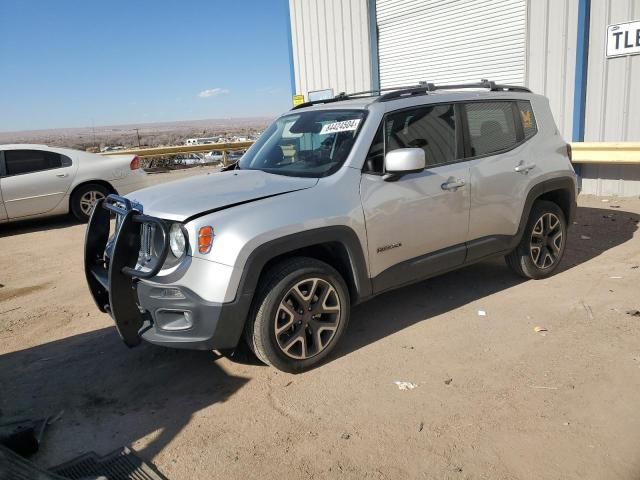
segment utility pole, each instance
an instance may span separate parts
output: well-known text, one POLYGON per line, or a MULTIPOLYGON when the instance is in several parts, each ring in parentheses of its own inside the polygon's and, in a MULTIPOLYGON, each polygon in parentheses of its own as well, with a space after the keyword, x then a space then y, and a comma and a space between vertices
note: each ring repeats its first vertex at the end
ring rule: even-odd
POLYGON ((133 129, 136 131, 138 144, 138 148, 141 148, 141 144, 140 140, 139 129, 137 128, 133 129))

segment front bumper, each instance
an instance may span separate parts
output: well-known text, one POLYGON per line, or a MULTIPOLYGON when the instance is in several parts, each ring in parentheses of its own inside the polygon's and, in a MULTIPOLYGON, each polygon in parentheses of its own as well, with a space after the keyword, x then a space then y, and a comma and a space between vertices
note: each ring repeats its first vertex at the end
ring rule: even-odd
POLYGON ((125 198, 111 195, 106 199, 97 203, 88 225, 85 242, 85 272, 90 291, 99 309, 110 314, 123 341, 129 348, 138 345, 142 339, 156 344, 178 348, 197 349, 221 349, 234 348, 239 341, 246 316, 246 302, 216 303, 206 301, 190 290, 181 286, 155 284, 145 281, 158 273, 166 257, 167 249, 163 248, 161 254, 143 270, 136 269, 141 243, 140 226, 145 223, 154 223, 167 244, 166 227, 161 220, 144 215, 139 206, 135 206, 125 198), (110 241, 109 237, 111 211, 119 215, 116 230, 110 241), (108 254, 104 253, 109 242, 108 254))
POLYGON ((176 348, 203 350, 222 349, 231 349, 236 347, 242 332, 244 322, 236 303, 221 304, 206 301, 191 291, 183 287, 172 287, 158 286, 138 281, 136 288, 139 304, 146 314, 145 322, 139 333, 141 338, 151 343, 176 348))

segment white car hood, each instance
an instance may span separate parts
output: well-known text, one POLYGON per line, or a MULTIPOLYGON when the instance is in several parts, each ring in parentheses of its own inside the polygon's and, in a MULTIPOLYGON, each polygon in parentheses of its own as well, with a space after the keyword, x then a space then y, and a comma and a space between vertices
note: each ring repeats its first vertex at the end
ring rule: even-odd
POLYGON ((310 188, 317 184, 318 179, 285 176, 266 173, 258 170, 236 170, 225 172, 205 174, 163 184, 136 191, 126 197, 142 205, 144 214, 168 220, 182 221, 236 205, 290 192, 310 188))

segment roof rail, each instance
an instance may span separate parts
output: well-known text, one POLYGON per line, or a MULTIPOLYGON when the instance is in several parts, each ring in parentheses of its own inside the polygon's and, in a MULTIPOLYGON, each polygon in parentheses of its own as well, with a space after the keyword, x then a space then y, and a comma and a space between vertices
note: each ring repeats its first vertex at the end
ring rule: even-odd
POLYGON ((425 95, 440 90, 478 89, 482 88, 494 92, 520 92, 531 93, 531 90, 523 86, 507 85, 501 85, 489 80, 483 79, 479 83, 461 84, 447 84, 439 85, 422 81, 416 85, 408 86, 388 87, 379 89, 349 93, 341 92, 332 98, 310 101, 294 106, 291 110, 299 109, 318 104, 332 103, 357 98, 362 98, 380 96, 376 101, 383 102, 407 96, 420 95, 425 95))
POLYGON ((467 88, 486 88, 492 91, 511 91, 531 93, 531 90, 523 86, 509 85, 505 85, 497 84, 496 82, 487 80, 488 79, 482 79, 479 83, 475 84, 462 84, 454 85, 456 84, 446 85, 433 85, 436 90, 462 89, 467 88))
POLYGON ((489 80, 483 79, 479 83, 461 84, 449 84, 437 85, 432 83, 420 82, 419 85, 407 88, 393 89, 395 90, 379 97, 376 101, 383 102, 406 96, 422 95, 441 90, 477 89, 483 88, 493 92, 519 92, 532 93, 530 89, 522 86, 506 85, 501 85, 489 80))
POLYGON ((398 87, 388 87, 379 89, 364 91, 349 93, 341 92, 337 95, 331 98, 309 101, 295 106, 290 110, 294 110, 318 104, 332 103, 357 98, 362 98, 378 96, 383 93, 381 92, 399 90, 397 89, 406 90, 416 87, 414 86, 402 86, 398 87))

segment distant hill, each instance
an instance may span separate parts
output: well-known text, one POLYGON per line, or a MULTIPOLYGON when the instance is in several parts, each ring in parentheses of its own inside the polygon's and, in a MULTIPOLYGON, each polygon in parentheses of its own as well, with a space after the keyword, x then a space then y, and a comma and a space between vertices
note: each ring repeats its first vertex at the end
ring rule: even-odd
POLYGON ((184 121, 104 126, 73 128, 63 128, 14 132, 0 132, 0 144, 17 143, 37 143, 55 146, 82 149, 111 145, 122 145, 126 147, 134 147, 138 145, 137 128, 140 136, 140 141, 143 146, 174 145, 183 143, 186 138, 196 137, 223 136, 248 136, 262 131, 273 121, 273 117, 256 117, 254 118, 230 118, 184 121))

